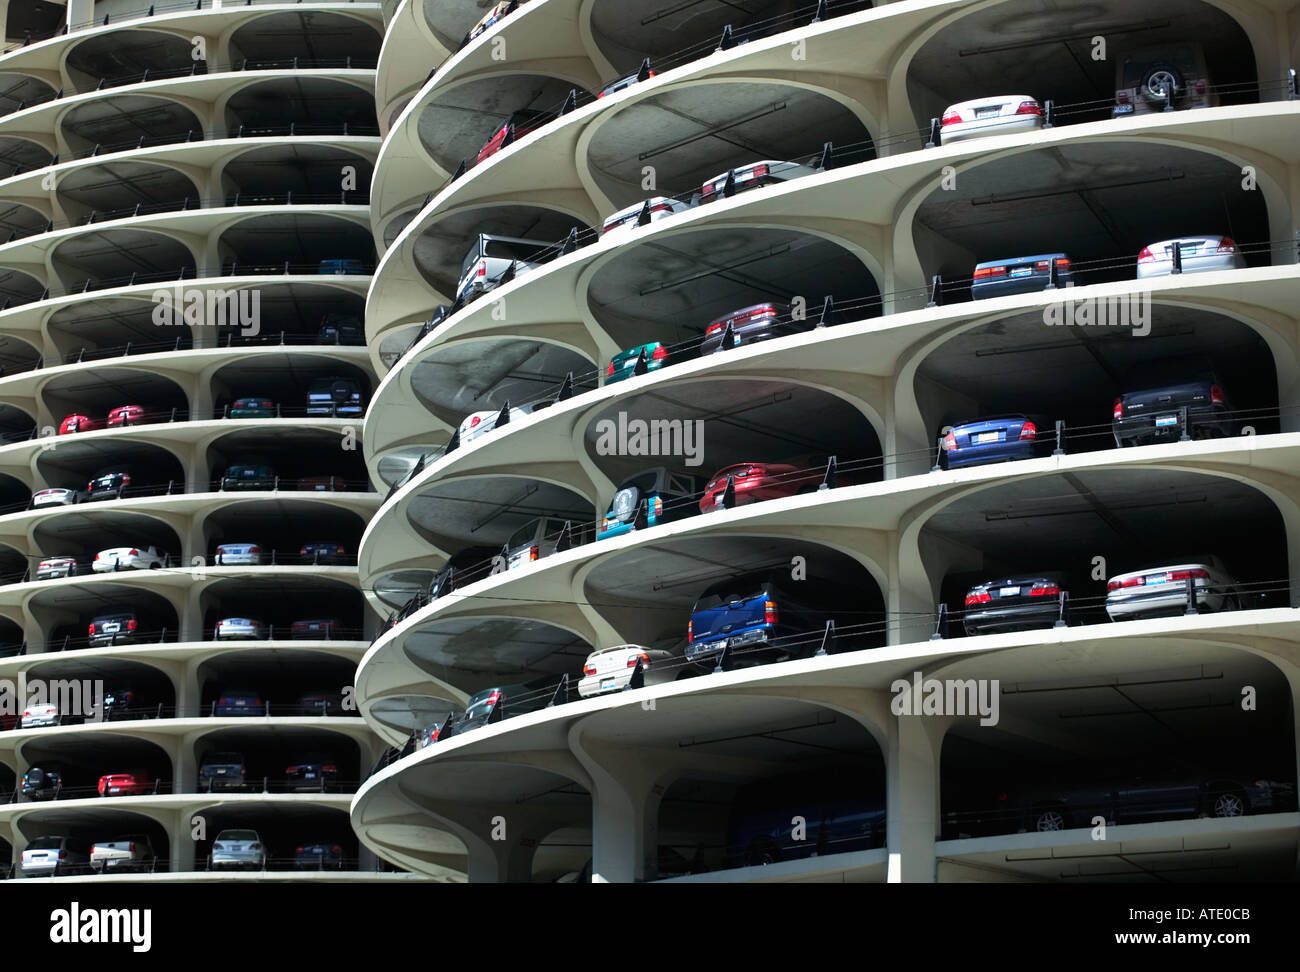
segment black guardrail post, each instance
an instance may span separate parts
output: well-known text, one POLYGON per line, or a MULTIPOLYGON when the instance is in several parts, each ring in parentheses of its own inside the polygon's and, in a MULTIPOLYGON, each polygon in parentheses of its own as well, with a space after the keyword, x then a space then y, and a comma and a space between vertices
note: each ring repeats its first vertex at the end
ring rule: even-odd
POLYGON ((1186 606, 1184 612, 1185 616, 1198 614, 1195 595, 1195 579, 1189 574, 1185 581, 1186 595, 1186 606))
POLYGON ((551 699, 548 703, 547 707, 553 707, 559 704, 566 704, 568 701, 568 674, 564 673, 558 683, 551 699))
POLYGON ((937 147, 941 139, 940 133, 941 127, 941 120, 936 117, 931 119, 930 125, 929 136, 924 146, 926 149, 937 147))

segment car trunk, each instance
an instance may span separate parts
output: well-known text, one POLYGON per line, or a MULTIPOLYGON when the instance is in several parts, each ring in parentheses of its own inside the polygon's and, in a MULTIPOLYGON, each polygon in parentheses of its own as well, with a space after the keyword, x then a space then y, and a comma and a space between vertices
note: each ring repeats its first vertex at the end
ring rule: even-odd
POLYGON ((769 595, 761 589, 755 593, 734 595, 725 600, 721 598, 711 598, 696 609, 691 618, 692 641, 697 642, 720 636, 728 635, 764 624, 766 616, 765 607, 769 595))

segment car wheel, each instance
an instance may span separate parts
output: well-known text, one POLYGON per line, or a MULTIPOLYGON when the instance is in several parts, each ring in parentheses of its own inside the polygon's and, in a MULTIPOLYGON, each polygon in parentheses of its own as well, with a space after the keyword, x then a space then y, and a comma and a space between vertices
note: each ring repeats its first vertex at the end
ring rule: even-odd
POLYGON ((1172 103, 1176 93, 1183 89, 1183 78, 1177 68, 1167 63, 1157 62, 1150 67, 1144 76, 1140 89, 1141 95, 1148 101, 1159 104, 1172 103))
POLYGON ((1240 793, 1229 791, 1216 795, 1212 804, 1212 816, 1221 818, 1245 816, 1245 802, 1240 793))
POLYGON ((1059 831, 1067 829, 1067 822, 1063 811, 1058 807, 1048 807, 1039 810, 1036 817, 1035 826, 1036 831, 1041 832, 1059 831))
POLYGON ((154 570, 160 569, 161 565, 158 561, 150 562, 149 569, 154 570))

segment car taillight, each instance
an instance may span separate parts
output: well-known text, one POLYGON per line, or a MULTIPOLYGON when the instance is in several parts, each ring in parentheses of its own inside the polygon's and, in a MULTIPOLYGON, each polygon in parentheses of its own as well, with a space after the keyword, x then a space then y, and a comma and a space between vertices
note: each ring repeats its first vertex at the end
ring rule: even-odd
POLYGON ((300 846, 296 848, 296 853, 298 854, 302 854, 305 852, 305 848, 301 846, 300 846))
POLYGON ((100 555, 101 554, 97 553, 94 558, 94 560, 98 561, 100 559, 100 555))
POLYGON ((1144 247, 1140 252, 1138 258, 1138 263, 1146 263, 1155 262, 1156 258, 1149 247, 1144 247))
POLYGON ((626 668, 634 668, 639 661, 644 669, 650 667, 650 660, 647 654, 643 653, 638 653, 628 658, 626 668))
POLYGON ((1116 99, 1118 104, 1125 105, 1129 103, 1130 97, 1127 90, 1122 90, 1117 92, 1116 99))
POLYGON ((539 549, 538 545, 532 545, 529 550, 529 561, 536 561, 539 557, 539 549))
POLYGON ((1210 394, 1211 403, 1215 405, 1221 405, 1225 404, 1225 397, 1222 388, 1216 384, 1211 385, 1210 394))
POLYGON ((693 621, 688 621, 688 633, 687 642, 690 643, 693 641, 693 621))
POLYGON ((615 371, 615 366, 613 361, 611 361, 608 366, 606 372, 607 377, 612 376, 615 371))
POLYGON ((652 360, 665 360, 668 356, 668 351, 663 345, 656 347, 652 355, 652 360))
POLYGON ((991 267, 977 268, 974 272, 974 280, 978 280, 987 279, 991 277, 1005 276, 1008 269, 1004 266, 991 267))
POLYGON ((958 448, 954 431, 950 431, 945 434, 943 441, 943 447, 946 452, 954 451, 958 448))
POLYGON ((1123 403, 1121 398, 1115 398, 1113 402, 1113 418, 1118 419, 1122 417, 1123 413, 1123 403))
POLYGON ((134 557, 140 556, 138 549, 132 548, 129 552, 129 556, 134 557))
POLYGON ((340 545, 336 547, 336 552, 338 555, 342 555, 346 553, 346 549, 344 546, 340 545))
POLYGON ((1236 247, 1234 240, 1229 237, 1222 237, 1217 249, 1217 253, 1235 253, 1236 247))
POLYGON ((485 277, 487 268, 486 261, 479 261, 476 266, 475 272, 475 276, 481 278, 485 277))
POLYGON ((663 507, 663 503, 661 497, 655 496, 652 501, 652 508, 650 511, 651 515, 657 518, 662 515, 663 507))
POLYGON ((1146 581, 1144 576, 1138 576, 1120 580, 1111 580, 1108 584, 1108 591, 1139 586, 1145 586, 1146 581))
POLYGON ((137 629, 137 622, 134 618, 127 621, 127 631, 133 631, 137 629))
POLYGON ((1208 579, 1209 575, 1207 571, 1202 569, 1193 569, 1189 570, 1180 570, 1167 572, 1167 581, 1185 581, 1189 579, 1208 579))
POLYGON ((736 325, 747 323, 768 316, 776 316, 777 312, 776 307, 770 304, 765 304, 737 316, 733 319, 736 325))
POLYGON ((493 689, 485 704, 490 705, 496 704, 501 699, 501 693, 499 689, 493 689))
POLYGON ((652 213, 671 213, 673 210, 671 204, 663 203, 652 206, 650 212, 652 213))
POLYGON ((258 546, 251 546, 248 551, 249 554, 260 554, 261 550, 258 546))
POLYGON ((967 595, 964 603, 968 606, 978 604, 987 603, 991 601, 991 595, 987 592, 975 592, 967 595))
POLYGON ((1206 81, 1203 79, 1198 79, 1195 83, 1195 90, 1198 95, 1202 95, 1206 93, 1207 87, 1206 81))
POLYGON ((1018 115, 1041 115, 1042 111, 1041 107, 1037 101, 1025 101, 1020 104, 1015 113, 1018 115))
POLYGON ((88 625, 88 634, 92 636, 95 632, 95 626, 93 622, 88 625))
POLYGON ((723 329, 725 326, 726 320, 722 321, 717 321, 710 324, 706 330, 706 334, 712 334, 723 329))
POLYGON ((770 168, 765 164, 754 166, 751 173, 751 178, 764 178, 770 175, 770 168))
POLYGON ((950 111, 945 113, 942 119, 942 125, 945 126, 959 124, 963 121, 962 120, 960 113, 955 111, 950 111))
POLYGON ((1037 429, 1035 424, 1031 421, 1027 421, 1022 424, 1020 435, 1020 439, 1032 439, 1036 438, 1037 429))
POLYGON ((1061 593, 1059 586, 1050 584, 1034 584, 1029 591, 1029 596, 1055 596, 1061 593))
POLYGON ((295 774, 298 770, 298 766, 290 766, 285 769, 286 774, 295 774))
POLYGON ((773 624, 777 623, 779 615, 777 603, 771 600, 766 600, 764 604, 764 623, 769 624, 773 624))
POLYGON ((595 676, 597 672, 596 666, 591 664, 584 664, 583 672, 585 676, 595 676))

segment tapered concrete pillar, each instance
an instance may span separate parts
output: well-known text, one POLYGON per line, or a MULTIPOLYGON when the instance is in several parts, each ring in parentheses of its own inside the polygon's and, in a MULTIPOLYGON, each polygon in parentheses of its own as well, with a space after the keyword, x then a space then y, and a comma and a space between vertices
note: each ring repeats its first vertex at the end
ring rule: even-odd
POLYGON ((888 883, 933 883, 936 879, 935 843, 939 828, 939 796, 940 758, 943 736, 952 720, 944 716, 898 715, 889 728, 886 754, 888 883))

